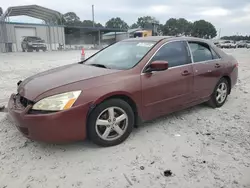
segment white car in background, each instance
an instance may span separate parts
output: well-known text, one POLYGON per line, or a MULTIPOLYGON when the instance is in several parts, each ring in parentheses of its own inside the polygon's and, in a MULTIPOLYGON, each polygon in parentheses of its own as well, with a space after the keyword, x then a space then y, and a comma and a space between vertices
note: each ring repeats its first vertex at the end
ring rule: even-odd
POLYGON ((222 48, 236 48, 237 44, 232 41, 224 41, 222 42, 218 45, 222 48))
POLYGON ((246 41, 246 48, 249 49, 250 47, 250 41, 246 41))

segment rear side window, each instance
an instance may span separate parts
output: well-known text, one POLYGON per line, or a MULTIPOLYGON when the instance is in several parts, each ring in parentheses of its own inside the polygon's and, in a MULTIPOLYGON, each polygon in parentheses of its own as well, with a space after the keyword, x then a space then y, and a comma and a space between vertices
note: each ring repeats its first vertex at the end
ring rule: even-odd
POLYGON ((190 45, 191 52, 193 56, 193 60, 195 63, 200 62, 206 61, 213 60, 213 56, 211 51, 208 45, 204 43, 189 42, 189 47, 190 45))
POLYGON ((188 55, 187 47, 187 43, 182 41, 178 41, 174 42, 171 42, 166 44, 160 48, 160 49, 155 55, 150 62, 159 60, 166 61, 167 61, 169 65, 169 67, 172 67, 179 66, 191 63, 191 60, 189 56, 188 55))

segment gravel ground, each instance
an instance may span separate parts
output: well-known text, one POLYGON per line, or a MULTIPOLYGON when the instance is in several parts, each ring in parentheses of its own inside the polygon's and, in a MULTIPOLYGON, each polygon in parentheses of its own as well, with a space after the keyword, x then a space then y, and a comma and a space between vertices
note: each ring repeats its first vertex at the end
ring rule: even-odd
MULTIPOLYGON (((212 109, 204 105, 201 105, 166 116, 144 124, 133 132, 129 138, 122 144, 111 148, 100 148, 87 141, 63 145, 54 145, 30 141, 22 136, 8 119, 6 113, 0 113, 0 188, 48 188, 93 187, 110 188, 127 188, 131 187, 154 188, 175 187, 188 188, 235 188, 241 187, 250 188, 250 77, 250 51, 246 49, 226 50, 239 60, 239 81, 229 97, 227 102, 221 109, 212 109)), ((80 52, 74 51, 64 52, 30 53, 18 53, 0 54, 0 104, 5 104, 10 94, 16 91, 16 82, 41 71, 76 61, 80 56, 80 52)), ((88 55, 94 52, 87 52, 88 55)))

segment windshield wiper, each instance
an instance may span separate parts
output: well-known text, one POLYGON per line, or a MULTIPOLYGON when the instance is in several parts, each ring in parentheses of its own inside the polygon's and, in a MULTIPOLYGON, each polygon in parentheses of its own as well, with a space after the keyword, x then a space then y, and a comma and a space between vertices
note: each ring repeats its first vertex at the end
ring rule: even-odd
POLYGON ((87 64, 89 65, 103 68, 109 68, 105 66, 106 65, 100 64, 87 64))

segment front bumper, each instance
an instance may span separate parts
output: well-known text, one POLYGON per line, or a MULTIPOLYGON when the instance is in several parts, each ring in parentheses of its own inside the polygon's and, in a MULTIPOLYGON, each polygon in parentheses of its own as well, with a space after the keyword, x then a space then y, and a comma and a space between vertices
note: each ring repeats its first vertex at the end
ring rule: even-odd
POLYGON ((33 140, 36 140, 45 142, 58 143, 83 140, 86 138, 86 121, 89 107, 88 105, 73 107, 71 109, 59 112, 52 113, 46 114, 28 114, 32 106, 28 105, 27 107, 23 107, 19 101, 15 98, 16 94, 12 94, 9 101, 8 106, 8 110, 9 114, 15 122, 15 124, 18 129, 24 136, 29 138, 33 140))

